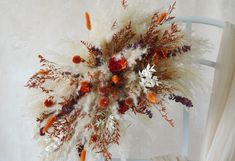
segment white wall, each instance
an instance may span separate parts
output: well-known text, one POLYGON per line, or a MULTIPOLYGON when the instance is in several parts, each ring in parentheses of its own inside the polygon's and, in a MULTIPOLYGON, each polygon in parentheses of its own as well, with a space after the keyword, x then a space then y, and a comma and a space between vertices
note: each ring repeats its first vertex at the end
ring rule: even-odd
MULTIPOLYGON (((82 39, 83 41, 87 37, 84 24, 83 12, 87 10, 92 13, 97 7, 94 0, 0 0, 0 161, 34 161, 38 160, 38 149, 36 144, 33 140, 33 123, 31 119, 27 117, 26 110, 23 105, 25 92, 24 84, 28 78, 38 67, 37 57, 38 53, 46 53, 55 52, 67 54, 72 54, 77 51, 71 48, 66 42, 67 38, 78 42, 82 39)), ((176 127, 173 129, 168 127, 160 117, 157 117, 152 125, 155 129, 156 134, 152 145, 145 141, 146 132, 141 131, 141 129, 133 127, 136 137, 129 137, 131 151, 129 151, 130 157, 140 157, 145 158, 154 154, 158 155, 172 153, 176 154, 180 152, 182 129, 182 108, 174 106, 170 110, 176 122, 176 127)), ((188 16, 193 15, 210 17, 225 20, 230 20, 235 22, 234 12, 235 6, 235 1, 229 0, 177 0, 176 16, 188 16)), ((208 102, 208 96, 196 97, 197 105, 190 115, 190 150, 189 159, 196 160, 199 156, 200 146, 206 114, 208 102)), ((221 30, 208 28, 201 26, 196 26, 194 29, 200 34, 209 38, 215 47, 211 54, 207 55, 207 58, 215 60, 221 34, 221 30)), ((213 70, 206 68, 204 73, 206 82, 210 86, 213 75, 213 70)), ((114 4, 119 5, 119 0, 103 0, 101 5, 107 5, 106 9, 109 10, 109 5, 114 4)), ((155 4, 159 4, 158 0, 144 0, 150 5, 155 4)), ((136 0, 128 0, 134 2, 136 0)))

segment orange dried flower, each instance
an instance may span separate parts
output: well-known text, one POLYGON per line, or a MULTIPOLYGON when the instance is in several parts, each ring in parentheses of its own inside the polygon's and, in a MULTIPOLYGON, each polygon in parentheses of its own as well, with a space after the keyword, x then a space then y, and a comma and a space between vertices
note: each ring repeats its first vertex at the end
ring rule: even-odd
POLYGON ((81 161, 85 161, 86 155, 86 150, 84 148, 81 153, 80 160, 81 161))
POLYGON ((88 30, 91 30, 92 29, 91 25, 90 16, 88 12, 85 12, 86 26, 88 30))
POLYGON ((44 106, 46 107, 50 107, 54 105, 54 102, 50 99, 46 99, 44 102, 44 106))
POLYGON ((82 60, 82 58, 78 55, 74 55, 76 56, 73 56, 72 60, 74 64, 79 64, 82 60))
POLYGON ((57 117, 56 119, 56 116, 51 116, 53 117, 49 118, 46 124, 43 128, 42 130, 42 134, 45 134, 47 131, 51 126, 54 121, 56 121, 57 117))
POLYGON ((50 72, 48 70, 44 70, 42 69, 38 71, 38 74, 45 75, 46 75, 50 72))
POLYGON ((126 69, 127 65, 127 60, 124 58, 123 57, 117 60, 116 59, 115 57, 111 58, 109 61, 109 66, 108 64, 109 69, 112 73, 119 72, 120 72, 126 69))
POLYGON ((167 50, 164 48, 159 48, 161 49, 156 49, 154 54, 158 56, 157 59, 159 59, 159 57, 163 58, 161 57, 166 58, 167 58, 168 54, 167 56, 167 50))
POLYGON ((159 24, 164 20, 167 15, 166 11, 165 13, 164 11, 159 17, 157 20, 158 25, 159 24))
POLYGON ((120 79, 119 76, 115 75, 113 75, 112 77, 112 81, 115 85, 116 84, 118 83, 120 79))
POLYGON ((103 98, 102 96, 99 100, 99 104, 103 109, 107 109, 106 108, 109 104, 109 99, 108 98, 103 96, 103 98))
POLYGON ((155 104, 157 103, 157 97, 156 99, 157 94, 153 92, 148 92, 146 96, 147 100, 152 103, 155 104))
POLYGON ((87 93, 90 92, 91 88, 91 84, 89 82, 85 81, 84 81, 80 83, 80 88, 79 92, 82 96, 83 95, 87 93))

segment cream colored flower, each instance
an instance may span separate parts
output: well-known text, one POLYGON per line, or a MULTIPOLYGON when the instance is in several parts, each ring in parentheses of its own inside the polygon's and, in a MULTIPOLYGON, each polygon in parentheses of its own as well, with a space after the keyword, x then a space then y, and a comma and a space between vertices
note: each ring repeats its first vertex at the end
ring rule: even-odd
POLYGON ((147 90, 147 87, 151 87, 158 86, 160 83, 160 81, 159 81, 157 76, 153 76, 153 74, 157 71, 154 68, 154 66, 150 67, 149 63, 146 68, 141 71, 141 73, 139 70, 139 74, 141 81, 139 83, 142 88, 143 88, 144 92, 148 91, 147 90))

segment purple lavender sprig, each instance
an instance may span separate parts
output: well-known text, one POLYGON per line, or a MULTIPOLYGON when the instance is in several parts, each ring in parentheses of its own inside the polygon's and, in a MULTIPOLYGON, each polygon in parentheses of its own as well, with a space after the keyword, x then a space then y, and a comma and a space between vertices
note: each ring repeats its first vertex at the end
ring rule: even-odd
POLYGON ((153 114, 151 110, 146 109, 145 112, 146 115, 150 118, 152 118, 153 114))
POLYGON ((192 101, 185 97, 176 95, 174 94, 170 94, 169 99, 169 100, 173 100, 178 103, 178 102, 184 105, 189 108, 192 107, 193 107, 192 101))

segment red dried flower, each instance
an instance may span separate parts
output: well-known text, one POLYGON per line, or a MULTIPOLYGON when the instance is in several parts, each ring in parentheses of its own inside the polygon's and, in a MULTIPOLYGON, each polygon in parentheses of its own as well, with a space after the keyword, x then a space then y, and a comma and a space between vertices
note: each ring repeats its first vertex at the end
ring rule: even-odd
POLYGON ((155 53, 153 54, 158 55, 158 59, 159 57, 163 58, 167 58, 168 54, 167 56, 167 52, 165 48, 161 48, 159 49, 155 49, 155 53))
POLYGON ((127 104, 129 106, 134 106, 134 102, 132 98, 128 97, 129 98, 125 99, 125 104, 127 104))
POLYGON ((127 60, 125 58, 121 58, 117 60, 116 59, 115 57, 111 58, 109 61, 109 66, 108 64, 109 69, 112 73, 119 72, 120 72, 126 69, 127 65, 127 60))
POLYGON ((103 96, 103 98, 102 96, 99 100, 99 104, 103 109, 107 109, 106 108, 109 104, 109 99, 108 98, 103 96))
POLYGON ((118 102, 119 106, 118 112, 121 114, 125 114, 126 111, 128 111, 129 107, 125 102, 125 100, 120 101, 118 102))
POLYGON ((104 94, 108 93, 108 89, 105 87, 100 86, 99 85, 98 90, 101 95, 106 95, 104 94))
POLYGON ((94 134, 90 136, 92 137, 90 138, 92 142, 96 142, 97 140, 97 135, 94 134))
POLYGON ((91 88, 91 84, 88 82, 85 81, 80 83, 80 88, 79 92, 82 96, 83 95, 87 93, 90 92, 91 88))

